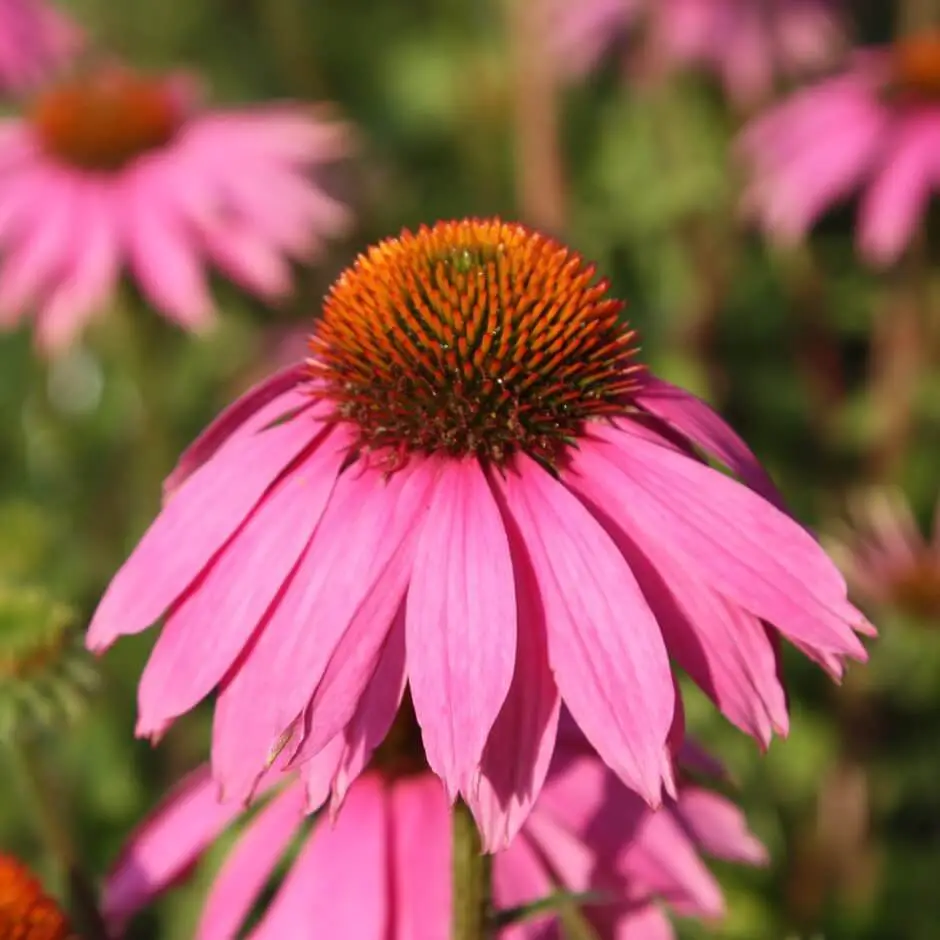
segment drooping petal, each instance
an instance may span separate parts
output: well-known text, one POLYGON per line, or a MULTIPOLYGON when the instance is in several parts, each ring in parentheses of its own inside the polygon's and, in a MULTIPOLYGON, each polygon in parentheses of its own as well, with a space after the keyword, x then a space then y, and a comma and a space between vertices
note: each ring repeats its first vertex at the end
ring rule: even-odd
POLYGON ((547 623, 549 656, 563 700, 583 731, 607 763, 651 804, 659 805, 663 783, 671 787, 671 764, 665 749, 675 705, 672 678, 660 631, 623 556, 576 497, 531 460, 522 457, 501 482, 508 508, 525 543, 538 585, 547 623))
POLYGON ((742 438, 705 402, 687 391, 649 375, 636 397, 637 402, 650 413, 662 419, 693 443, 716 457, 750 487, 780 508, 784 508, 783 499, 773 482, 742 438))
POLYGON ((476 459, 445 465, 435 489, 430 511, 418 542, 412 577, 406 604, 406 640, 410 688, 430 767, 443 779, 452 799, 479 765, 488 734, 502 706, 512 680, 516 654, 516 605, 508 540, 492 492, 476 459))
POLYGON ((588 844, 599 858, 610 861, 616 858, 635 837, 641 822, 649 811, 642 799, 625 785, 590 748, 581 754, 568 754, 561 745, 534 812, 551 818, 555 824, 566 829, 588 844))
POLYGON ((937 186, 940 145, 940 116, 932 109, 900 122, 888 141, 881 165, 866 193, 860 207, 858 238, 860 249, 867 258, 877 264, 889 264, 897 260, 911 239, 926 210, 932 192, 937 186))
POLYGON ((489 851, 505 848, 515 836, 540 792, 554 751, 561 698, 549 664, 545 616, 534 573, 513 519, 504 513, 504 522, 512 556, 518 623, 515 669, 511 686, 487 741, 477 779, 464 794, 480 827, 484 848, 489 851))
MULTIPOLYGON (((500 911, 529 905, 550 895, 556 888, 544 861, 523 830, 507 848, 494 856, 493 867, 493 888, 495 905, 500 911)), ((556 916, 548 914, 542 914, 511 925, 500 931, 500 940, 557 940, 561 935, 556 916)))
POLYGON ((680 913, 709 918, 721 916, 724 912, 724 900, 718 883, 698 855, 689 838, 670 811, 663 810, 648 814, 644 819, 637 837, 627 850, 619 866, 628 883, 642 889, 648 897, 657 896, 667 901, 680 913))
POLYGON ((259 926, 250 934, 251 940, 281 940, 295 935, 299 924, 313 936, 328 938, 354 938, 358 940, 386 940, 391 907, 388 888, 387 835, 388 826, 386 800, 382 782, 377 777, 362 777, 348 796, 346 805, 333 824, 323 818, 319 821, 259 926))
POLYGON ((598 905, 587 909, 587 919, 601 937, 610 937, 616 940, 675 940, 676 934, 669 918, 656 903, 649 902, 640 904, 598 905))
MULTIPOLYGON (((401 610, 395 618, 375 658, 367 653, 365 667, 360 666, 362 677, 356 676, 349 693, 344 693, 345 680, 339 682, 338 698, 356 701, 355 711, 345 728, 337 736, 341 743, 336 769, 331 781, 333 796, 331 811, 337 811, 349 787, 367 766, 373 751, 384 739, 394 719, 403 696, 406 676, 405 663, 404 617, 401 610)), ((357 659, 355 650, 344 656, 338 648, 316 693, 304 716, 305 738, 288 765, 306 767, 309 762, 317 759, 323 746, 315 730, 313 717, 319 704, 318 697, 325 691, 324 701, 329 708, 328 698, 335 685, 329 678, 335 663, 348 663, 357 659)))
POLYGON ((237 935, 283 854, 302 823, 304 807, 304 789, 298 783, 289 787, 271 801, 251 822, 232 850, 214 881, 206 899, 195 934, 195 940, 233 940, 237 935))
MULTIPOLYGON (((387 479, 381 472, 350 467, 340 476, 329 504, 312 541, 295 570, 291 580, 241 667, 222 688, 216 708, 213 741, 213 770, 228 795, 245 797, 280 739, 307 708, 339 644, 357 616, 365 610, 364 633, 371 636, 372 650, 379 650, 399 606, 410 569, 414 542, 428 508, 437 470, 435 463, 414 461, 387 479)), ((326 728, 319 714, 312 714, 309 735, 320 734, 323 745, 339 731, 354 711, 355 703, 345 702, 349 709, 344 718, 334 710, 331 719, 339 725, 326 728)))
MULTIPOLYGON (((197 469, 209 460, 229 438, 248 424, 248 430, 258 430, 249 423, 250 419, 275 400, 290 392, 304 381, 306 370, 305 364, 298 364, 284 368, 251 388, 225 409, 209 424, 181 455, 174 469, 164 482, 164 496, 168 497, 173 492, 197 469)), ((301 399, 290 398, 290 403, 285 402, 284 413, 301 404, 301 399)))
POLYGON ((172 790, 157 808, 135 831, 105 879, 102 900, 102 910, 109 923, 121 924, 144 907, 183 874, 214 840, 244 810, 241 804, 219 802, 217 788, 211 778, 208 766, 203 766, 186 777, 172 790))
POLYGON ((124 179, 125 231, 130 261, 143 292, 158 308, 181 325, 193 329, 206 328, 214 318, 214 310, 206 282, 205 274, 193 233, 188 230, 178 203, 178 194, 175 189, 176 180, 169 180, 155 165, 149 164, 124 179))
POLYGON ((177 600, 239 526, 287 464, 312 442, 310 427, 302 416, 221 449, 210 462, 202 466, 165 506, 108 587, 91 622, 85 643, 94 651, 103 650, 119 636, 140 632, 150 626, 177 600))
POLYGON ((864 620, 847 600, 842 576, 808 532, 761 497, 713 469, 626 432, 621 448, 587 443, 572 458, 572 486, 580 475, 607 492, 604 509, 641 547, 654 540, 681 565, 721 593, 756 616, 775 624, 784 634, 818 648, 864 660, 867 654, 851 629, 864 620))
POLYGON ((451 857, 452 847, 450 811, 446 796, 439 780, 430 774, 403 778, 391 785, 388 793, 391 847, 390 867, 394 896, 393 912, 394 926, 391 935, 397 940, 439 940, 450 935, 452 915, 451 887, 452 873, 451 857))
POLYGON ((736 805, 719 794, 694 786, 682 788, 674 811, 695 842, 706 852, 714 857, 733 862, 754 865, 763 865, 768 863, 768 851, 749 829, 745 816, 736 805))
POLYGON ((81 224, 78 214, 81 203, 81 186, 68 172, 50 171, 32 209, 33 216, 24 220, 18 241, 0 269, 0 323, 13 323, 30 304, 37 302, 68 266, 76 251, 80 250, 81 224))
POLYGON ((594 476, 571 477, 571 486, 587 503, 625 557, 659 623, 669 653, 731 721, 766 747, 774 731, 786 735, 788 725, 786 694, 780 680, 778 656, 764 625, 753 616, 716 593, 683 566, 675 564, 672 555, 653 539, 647 539, 642 549, 599 508, 609 503, 609 490, 596 486, 594 476))
POLYGON ((120 235, 110 194, 103 185, 88 181, 81 189, 78 216, 81 230, 76 232, 75 253, 68 267, 60 273, 60 281, 49 293, 37 322, 37 337, 41 347, 50 352, 66 347, 83 325, 105 304, 118 278, 120 259, 120 235))
POLYGON ((235 661, 281 589, 309 541, 325 509, 350 442, 343 429, 334 429, 298 464, 274 486, 198 586, 173 611, 161 633, 142 676, 138 691, 139 713, 137 735, 160 734, 171 720, 191 709, 216 686, 235 661))

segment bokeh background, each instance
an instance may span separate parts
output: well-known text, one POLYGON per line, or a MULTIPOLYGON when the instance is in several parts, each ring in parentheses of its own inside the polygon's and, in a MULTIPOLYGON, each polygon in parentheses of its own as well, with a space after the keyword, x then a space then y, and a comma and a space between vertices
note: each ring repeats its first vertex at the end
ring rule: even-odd
MULTIPOLYGON (((322 183, 355 210, 356 228, 300 277, 291 302, 270 310, 222 281, 213 285, 223 316, 213 334, 195 339, 165 324, 126 289, 77 346, 50 362, 36 356, 28 329, 0 336, 0 630, 23 615, 17 591, 27 585, 52 604, 72 605, 78 624, 86 622, 103 588, 157 509, 161 480, 182 448, 218 409, 274 363, 298 352, 297 329, 312 322, 326 286, 365 244, 405 227, 446 217, 498 214, 549 228, 598 263, 641 334, 645 359, 659 374, 711 400, 754 447, 801 518, 825 535, 839 533, 851 495, 872 484, 902 487, 926 530, 940 486, 940 375, 937 371, 937 277, 929 236, 918 261, 878 272, 867 269, 854 252, 852 207, 830 214, 800 249, 776 250, 740 219, 741 180, 731 144, 747 114, 731 106, 710 76, 690 71, 654 81, 617 54, 589 76, 553 84, 526 37, 532 15, 509 0, 76 0, 66 5, 98 43, 147 68, 186 66, 201 76, 212 101, 232 103, 287 98, 325 102, 356 129, 356 155, 330 171, 322 183)), ((882 632, 867 669, 854 667, 839 688, 798 655, 787 656, 793 731, 764 755, 690 691, 688 725, 727 762, 733 787, 774 861, 766 871, 719 870, 730 912, 720 926, 681 925, 684 937, 933 940, 940 930, 940 609, 915 616, 889 606, 872 612, 882 632)), ((133 827, 181 772, 205 759, 209 708, 181 720, 156 749, 133 738, 136 682, 155 636, 151 633, 120 642, 101 662, 101 687, 66 733, 45 736, 40 757, 89 869, 100 877, 133 827)), ((0 749, 0 846, 29 860, 55 890, 63 890, 60 874, 41 849, 30 818, 30 795, 0 749)), ((187 936, 222 843, 188 882, 134 923, 131 937, 174 940, 187 936)), ((858 42, 887 40, 900 14, 894 3, 873 0, 849 6, 851 36, 858 42)))

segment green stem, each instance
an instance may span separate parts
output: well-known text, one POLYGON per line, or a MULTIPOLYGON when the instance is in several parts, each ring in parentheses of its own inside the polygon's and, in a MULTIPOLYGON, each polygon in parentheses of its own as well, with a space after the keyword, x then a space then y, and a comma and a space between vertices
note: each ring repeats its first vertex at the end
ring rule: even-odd
POLYGON ((64 874, 68 892, 68 906, 80 936, 86 940, 108 940, 109 936, 106 924, 97 904, 97 894, 91 880, 82 869, 68 829, 60 815, 55 796, 50 787, 37 756, 30 745, 21 738, 11 748, 20 778, 24 796, 31 804, 37 827, 48 850, 64 874))
POLYGON ((491 873, 491 856, 483 853, 482 846, 476 823, 469 809, 461 799, 454 806, 452 821, 453 841, 453 940, 486 940, 490 935, 488 924, 490 915, 491 873))

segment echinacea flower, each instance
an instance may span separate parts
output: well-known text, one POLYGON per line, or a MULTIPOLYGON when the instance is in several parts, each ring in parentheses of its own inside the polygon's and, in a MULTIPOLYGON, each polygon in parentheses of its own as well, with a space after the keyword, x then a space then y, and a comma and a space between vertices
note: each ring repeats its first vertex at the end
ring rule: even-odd
POLYGON ((80 31, 62 12, 42 0, 0 0, 0 91, 21 92, 47 78, 68 61, 80 46, 80 31))
MULTIPOLYGON (((872 631, 848 600, 843 579, 813 537, 776 505, 776 490, 745 445, 702 401, 649 375, 636 362, 636 336, 621 318, 622 306, 575 252, 521 225, 473 219, 425 227, 371 247, 332 287, 311 335, 309 360, 274 375, 230 407, 187 451, 168 481, 165 507, 108 588, 91 623, 86 641, 94 651, 167 618, 139 686, 138 734, 155 736, 219 685, 213 736, 212 767, 228 798, 247 798, 264 769, 285 754, 295 764, 315 756, 353 720, 384 656, 395 654, 394 683, 409 685, 431 768, 444 780, 450 797, 463 793, 492 848, 512 838, 540 789, 554 746, 561 701, 610 768, 654 806, 674 786, 667 742, 677 709, 670 655, 700 684, 731 720, 763 742, 788 721, 773 637, 765 620, 838 676, 844 658, 867 655, 853 630, 872 631), (694 450, 700 446, 742 477, 745 486, 706 464, 694 450)), ((367 716, 372 728, 387 728, 395 707, 387 702, 367 716)))
POLYGON ((45 89, 35 98, 27 114, 0 126, 0 323, 9 327, 29 311, 35 311, 39 342, 46 348, 62 347, 107 301, 126 262, 144 296, 166 317, 187 328, 204 328, 214 315, 204 269, 210 262, 250 292, 268 300, 281 299, 291 288, 290 258, 307 259, 325 236, 339 233, 348 222, 348 211, 321 191, 310 176, 312 167, 343 155, 349 146, 347 130, 297 105, 269 105, 239 110, 202 111, 195 106, 193 88, 179 76, 148 78, 109 64, 45 89))
POLYGON ((812 72, 830 64, 841 43, 842 29, 837 4, 828 0, 643 0, 556 0, 557 46, 566 69, 577 74, 592 68, 618 39, 645 25, 658 62, 677 67, 697 66, 706 69, 718 76, 730 98, 738 105, 749 106, 769 95, 778 76, 794 77, 812 72))
POLYGON ((897 261, 918 229, 939 179, 936 168, 940 163, 940 32, 901 39, 893 48, 859 51, 848 70, 802 90, 756 119, 744 132, 740 144, 741 154, 753 177, 744 204, 769 234, 784 243, 799 242, 826 211, 860 191, 857 244, 865 259, 879 266, 897 261))
POLYGON ((47 896, 38 879, 17 859, 5 853, 0 853, 0 937, 18 940, 77 940, 65 915, 54 900, 47 896))
POLYGON ((860 494, 851 504, 850 522, 831 542, 832 555, 845 574, 851 589, 863 603, 877 608, 894 607, 924 620, 940 621, 940 501, 937 505, 931 539, 924 538, 904 493, 891 489, 877 489, 860 494))
MULTIPOLYGON (((251 936, 252 940, 306 940, 320 936, 342 940, 401 940, 412 937, 443 938, 450 935, 452 834, 448 802, 439 781, 424 765, 419 731, 406 702, 390 734, 360 777, 361 761, 352 774, 337 751, 314 760, 273 794, 241 830, 203 905, 194 940, 228 940, 238 935, 282 859, 295 845, 300 850, 251 936), (342 778, 343 807, 307 827, 304 815, 323 804, 342 778)), ((715 919, 724 913, 723 896, 698 852, 756 866, 766 861, 765 849, 750 832, 740 810, 726 798, 684 779, 676 799, 655 813, 620 783, 577 734, 565 734, 535 808, 512 846, 493 857, 494 904, 503 910, 532 904, 559 890, 592 895, 582 912, 601 940, 673 937, 672 927, 660 901, 682 916, 715 919)), ((119 927, 184 875, 222 832, 237 824, 244 811, 240 803, 221 803, 207 767, 187 776, 132 836, 105 882, 103 906, 107 920, 119 927)), ((499 930, 501 940, 536 940, 557 924, 556 915, 543 915, 499 930)))

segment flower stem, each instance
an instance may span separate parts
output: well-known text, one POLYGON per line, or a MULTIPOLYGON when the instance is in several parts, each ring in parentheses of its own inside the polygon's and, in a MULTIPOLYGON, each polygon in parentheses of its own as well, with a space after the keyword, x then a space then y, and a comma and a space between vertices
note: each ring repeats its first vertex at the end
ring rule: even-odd
POLYGON ((491 883, 491 856, 483 853, 482 846, 476 823, 469 809, 461 799, 454 806, 452 820, 453 846, 453 940, 485 940, 490 934, 489 927, 491 883))
POLYGON ((84 940, 108 940, 109 936, 106 924, 97 904, 97 895, 92 882, 81 867, 68 829, 60 815, 56 797, 50 787, 39 760, 30 743, 20 738, 10 748, 19 776, 24 796, 31 804, 37 828, 48 850, 64 873, 68 894, 68 906, 79 934, 84 940))

